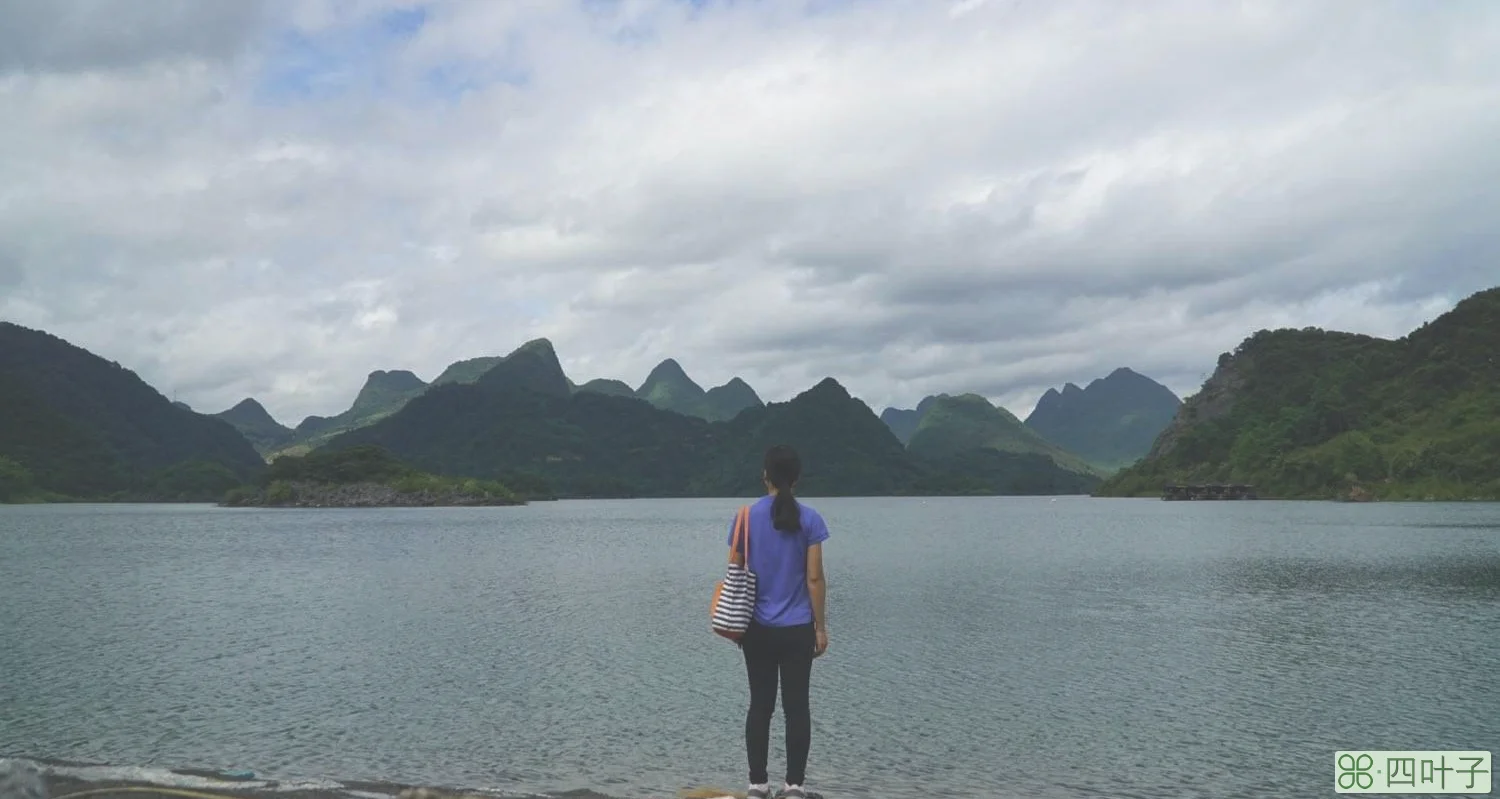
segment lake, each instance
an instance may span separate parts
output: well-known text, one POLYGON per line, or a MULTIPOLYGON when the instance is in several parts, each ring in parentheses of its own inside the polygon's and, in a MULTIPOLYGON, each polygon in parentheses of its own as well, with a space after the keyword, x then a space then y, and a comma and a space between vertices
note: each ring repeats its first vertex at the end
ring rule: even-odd
MULTIPOLYGON (((399 781, 514 792, 592 789, 620 797, 670 796, 683 786, 711 784, 743 790, 746 681, 737 649, 708 631, 710 586, 722 574, 726 531, 738 500, 561 501, 514 508, 362 510, 233 510, 202 506, 0 506, 0 754, 120 765, 244 769, 275 777, 399 781)), ((810 787, 833 797, 1332 797, 1334 750, 1500 750, 1500 504, 1175 503, 1080 498, 807 499, 828 518, 830 653, 814 667, 810 787)), ((773 724, 772 777, 782 768, 780 712, 773 724)))

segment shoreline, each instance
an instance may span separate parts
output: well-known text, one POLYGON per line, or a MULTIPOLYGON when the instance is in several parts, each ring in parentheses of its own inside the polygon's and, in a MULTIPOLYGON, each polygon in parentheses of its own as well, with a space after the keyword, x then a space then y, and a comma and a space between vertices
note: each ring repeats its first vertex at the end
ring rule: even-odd
POLYGON ((525 506, 524 500, 502 489, 488 490, 478 480, 439 482, 435 485, 422 484, 411 486, 369 480, 339 483, 327 483, 308 480, 276 481, 261 489, 240 489, 230 492, 220 503, 220 507, 241 508, 378 508, 401 507, 490 507, 525 506))
MULTIPOLYGON (((122 506, 206 506, 229 510, 364 509, 479 508, 525 507, 534 504, 573 501, 712 500, 743 502, 745 497, 691 496, 641 496, 637 497, 565 496, 542 498, 527 497, 518 502, 504 502, 360 504, 273 504, 248 503, 229 504, 213 499, 179 500, 76 498, 26 499, 0 503, 0 507, 87 505, 122 506)), ((1352 499, 1333 497, 1284 497, 1262 496, 1252 500, 1222 500, 1174 501, 1174 504, 1212 503, 1217 504, 1252 503, 1307 503, 1390 505, 1499 504, 1500 497, 1352 499)), ((1123 500, 1167 502, 1158 495, 1018 494, 902 494, 898 495, 835 495, 798 497, 807 501, 827 499, 894 499, 933 500, 956 499, 1065 499, 1123 500)))
MULTIPOLYGON (((364 780, 282 779, 253 773, 190 768, 112 766, 100 764, 16 756, 0 758, 0 788, 4 799, 63 799, 85 792, 93 798, 118 799, 146 795, 181 797, 198 793, 200 799, 644 799, 640 797, 620 797, 584 789, 550 792, 519 791, 364 780)), ((736 793, 707 789, 670 793, 675 799, 739 799, 736 793)))

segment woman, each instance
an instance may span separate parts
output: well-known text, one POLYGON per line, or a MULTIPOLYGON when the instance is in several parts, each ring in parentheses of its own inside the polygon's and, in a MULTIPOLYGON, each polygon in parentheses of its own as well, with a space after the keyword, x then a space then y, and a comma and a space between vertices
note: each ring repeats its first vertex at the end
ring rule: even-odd
MULTIPOLYGON (((826 585, 822 559, 822 544, 830 534, 818 511, 795 500, 793 492, 802 468, 797 453, 788 446, 774 446, 765 453, 762 479, 768 494, 750 507, 748 530, 750 567, 757 577, 757 594, 752 622, 740 641, 750 685, 750 702, 744 729, 751 782, 747 799, 769 798, 768 758, 770 727, 779 687, 785 721, 787 765, 783 795, 787 799, 805 799, 804 781, 811 736, 809 693, 812 661, 828 650, 825 609, 826 585)), ((729 545, 733 546, 733 525, 731 521, 729 545)))

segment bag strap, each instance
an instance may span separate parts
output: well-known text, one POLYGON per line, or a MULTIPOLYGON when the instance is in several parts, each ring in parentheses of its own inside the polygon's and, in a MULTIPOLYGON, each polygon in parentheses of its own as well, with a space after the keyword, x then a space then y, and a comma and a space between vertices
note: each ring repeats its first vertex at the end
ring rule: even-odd
POLYGON ((749 560, 748 556, 749 542, 749 523, 748 518, 749 506, 742 506, 736 514, 733 542, 731 547, 730 562, 733 563, 736 550, 743 548, 744 554, 744 567, 748 569, 749 560))

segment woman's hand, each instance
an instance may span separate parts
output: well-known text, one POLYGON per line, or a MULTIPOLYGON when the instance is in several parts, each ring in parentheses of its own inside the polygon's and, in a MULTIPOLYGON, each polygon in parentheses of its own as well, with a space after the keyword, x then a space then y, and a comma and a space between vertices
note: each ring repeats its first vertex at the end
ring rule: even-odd
POLYGON ((828 650, 828 637, 826 629, 820 628, 816 630, 816 640, 814 653, 814 657, 820 657, 828 650))

